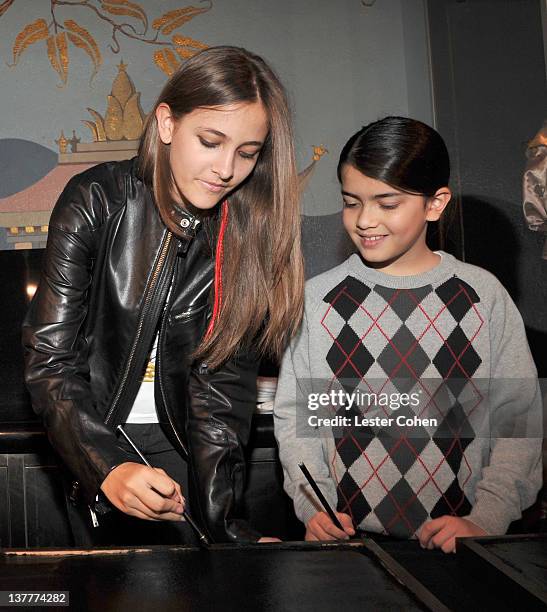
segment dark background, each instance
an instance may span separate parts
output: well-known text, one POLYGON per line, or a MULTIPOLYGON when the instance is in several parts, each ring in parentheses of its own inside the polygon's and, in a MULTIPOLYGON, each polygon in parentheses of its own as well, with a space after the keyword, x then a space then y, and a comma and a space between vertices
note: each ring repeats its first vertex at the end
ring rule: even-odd
POLYGON ((522 214, 522 178, 527 144, 538 131, 547 115, 546 71, 540 0, 428 0, 435 113, 437 128, 446 140, 452 161, 452 183, 459 212, 449 230, 445 249, 468 262, 485 268, 495 274, 511 294, 523 317, 532 351, 541 377, 547 377, 547 262, 541 258, 544 235, 529 231, 522 214))

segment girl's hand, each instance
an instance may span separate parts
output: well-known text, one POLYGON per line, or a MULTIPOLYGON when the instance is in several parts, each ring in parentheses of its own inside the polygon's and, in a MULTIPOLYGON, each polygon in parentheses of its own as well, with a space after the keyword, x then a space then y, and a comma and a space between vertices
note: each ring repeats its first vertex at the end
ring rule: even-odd
POLYGON ((152 468, 138 463, 126 462, 116 467, 110 472, 101 485, 101 489, 112 504, 121 511, 132 516, 148 520, 167 520, 178 521, 183 520, 182 513, 184 509, 185 501, 181 491, 180 485, 170 478, 162 468, 152 468))
POLYGON ((336 527, 326 512, 318 512, 307 523, 306 528, 305 541, 312 541, 346 540, 355 534, 351 518, 348 514, 335 512, 337 517, 344 529, 344 532, 336 527))
POLYGON ((488 535, 485 531, 470 521, 463 518, 446 515, 432 520, 423 525, 418 535, 419 542, 422 547, 431 550, 435 548, 440 548, 444 553, 455 552, 455 538, 488 535))

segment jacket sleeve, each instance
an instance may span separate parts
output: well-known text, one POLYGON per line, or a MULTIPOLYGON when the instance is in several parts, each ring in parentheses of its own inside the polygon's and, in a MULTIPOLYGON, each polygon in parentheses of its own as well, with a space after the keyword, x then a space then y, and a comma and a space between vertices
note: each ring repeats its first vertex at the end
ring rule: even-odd
POLYGON ((515 305, 503 287, 498 284, 490 320, 492 367, 488 400, 489 414, 490 459, 487 466, 483 467, 482 477, 476 485, 475 502, 468 519, 492 535, 505 534, 510 523, 520 518, 522 511, 534 503, 541 485, 542 401, 536 370, 527 342, 523 321, 515 305))
POLYGON ((186 426, 189 452, 191 492, 190 497, 193 511, 199 516, 213 542, 251 542, 259 540, 261 534, 251 528, 244 518, 243 496, 246 482, 246 466, 244 450, 249 438, 251 421, 256 405, 256 379, 258 368, 258 360, 253 353, 230 360, 215 371, 208 371, 206 366, 195 364, 190 373, 188 407, 186 426))
POLYGON ((91 503, 98 492, 101 483, 112 468, 128 459, 122 449, 116 447, 116 437, 104 424, 95 410, 86 357, 88 348, 83 330, 87 311, 88 297, 92 278, 96 244, 97 221, 91 202, 90 188, 73 179, 69 183, 57 202, 50 221, 48 240, 39 287, 31 303, 23 325, 22 336, 25 353, 25 378, 35 412, 42 417, 50 442, 68 468, 78 480, 80 492, 87 503, 91 503))

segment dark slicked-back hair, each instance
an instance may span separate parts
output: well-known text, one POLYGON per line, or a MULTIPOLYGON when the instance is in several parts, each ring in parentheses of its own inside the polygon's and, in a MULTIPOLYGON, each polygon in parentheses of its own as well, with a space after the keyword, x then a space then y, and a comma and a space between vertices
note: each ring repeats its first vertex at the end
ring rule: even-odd
POLYGON ((438 132, 429 126, 417 120, 394 116, 390 116, 369 124, 361 129, 349 139, 342 150, 337 169, 338 178, 341 182, 341 172, 344 165, 349 164, 368 177, 384 182, 400 190, 430 197, 440 188, 448 185, 450 170, 449 155, 444 141, 438 132))

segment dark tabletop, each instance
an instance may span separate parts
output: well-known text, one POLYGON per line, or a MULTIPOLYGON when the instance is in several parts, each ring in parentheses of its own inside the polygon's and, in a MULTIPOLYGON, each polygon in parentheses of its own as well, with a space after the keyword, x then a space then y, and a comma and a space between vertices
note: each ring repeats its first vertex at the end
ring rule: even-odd
POLYGON ((70 609, 81 610, 120 611, 129 610, 141 611, 232 610, 268 611, 377 610, 409 611, 425 609, 374 559, 361 551, 361 547, 342 547, 290 550, 274 545, 210 550, 161 547, 150 547, 146 550, 112 550, 90 555, 47 556, 27 555, 1 555, 0 560, 0 590, 70 590, 70 609))
MULTIPOLYGON (((301 542, 257 545, 217 545, 208 550, 194 548, 155 546, 142 548, 77 550, 4 550, 0 556, 0 591, 17 590, 70 591, 71 610, 121 611, 220 610, 297 611, 398 610, 515 610, 514 606, 504 598, 500 583, 489 583, 486 574, 463 563, 464 555, 422 550, 417 542, 377 537, 342 544, 301 542)), ((526 544, 523 538, 507 536, 498 542, 493 537, 473 540, 490 547, 497 546, 500 554, 510 560, 522 557, 530 565, 545 567, 545 539, 529 536, 526 544), (510 543, 516 544, 512 553, 510 543)))

